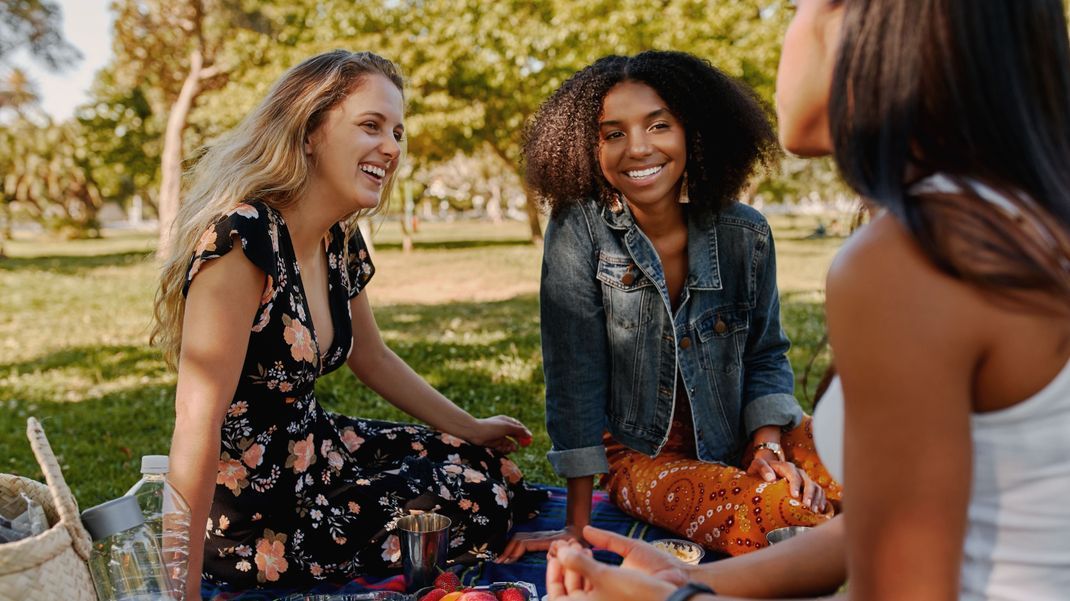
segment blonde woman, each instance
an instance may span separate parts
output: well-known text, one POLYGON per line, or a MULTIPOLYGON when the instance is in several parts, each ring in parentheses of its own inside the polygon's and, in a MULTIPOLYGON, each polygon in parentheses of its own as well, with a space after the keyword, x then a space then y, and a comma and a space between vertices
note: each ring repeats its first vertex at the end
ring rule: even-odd
MULTIPOLYGON (((364 290, 375 271, 353 217, 376 209, 389 189, 404 151, 403 83, 395 65, 378 55, 337 50, 310 58, 283 75, 256 109, 237 128, 200 158, 176 226, 175 245, 163 269, 156 305, 156 339, 178 368, 175 429, 171 449, 172 480, 192 507, 191 566, 202 566, 209 582, 233 589, 300 587, 320 580, 341 581, 389 567, 399 559, 398 541, 386 525, 410 509, 437 509, 453 518, 452 558, 484 556, 501 543, 514 518, 529 516, 545 495, 526 487, 516 466, 505 455, 531 435, 519 421, 503 415, 477 420, 431 387, 383 343, 364 290), (390 403, 432 427, 364 420, 330 413, 318 404, 313 388, 317 378, 344 365, 390 403)), ((200 569, 191 568, 186 593, 199 599, 200 569)))

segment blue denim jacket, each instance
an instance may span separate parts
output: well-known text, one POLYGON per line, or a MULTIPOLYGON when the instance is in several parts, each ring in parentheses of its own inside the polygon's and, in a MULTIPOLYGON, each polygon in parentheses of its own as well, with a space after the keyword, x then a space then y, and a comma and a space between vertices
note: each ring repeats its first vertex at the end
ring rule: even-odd
POLYGON ((688 276, 673 316, 662 265, 650 241, 634 221, 626 205, 614 211, 590 200, 563 207, 547 226, 541 280, 541 331, 546 387, 547 425, 553 448, 547 456, 558 475, 569 478, 609 472, 602 436, 606 430, 620 443, 653 457, 668 439, 679 372, 691 404, 698 459, 737 465, 754 430, 769 425, 795 427, 803 415, 793 394, 794 376, 786 356, 790 344, 781 327, 773 241, 768 223, 758 211, 737 203, 714 215, 688 217, 688 276))

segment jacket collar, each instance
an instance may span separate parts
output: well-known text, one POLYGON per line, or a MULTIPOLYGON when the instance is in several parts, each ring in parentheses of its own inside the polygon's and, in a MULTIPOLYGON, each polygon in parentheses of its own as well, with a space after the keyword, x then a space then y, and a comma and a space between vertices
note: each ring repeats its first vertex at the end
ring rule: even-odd
MULTIPOLYGON (((722 286, 719 268, 717 236, 717 215, 687 210, 688 240, 689 273, 686 286, 693 289, 703 289, 720 290, 722 286)), ((638 227, 626 202, 617 201, 601 207, 601 217, 609 228, 624 232, 638 227)))

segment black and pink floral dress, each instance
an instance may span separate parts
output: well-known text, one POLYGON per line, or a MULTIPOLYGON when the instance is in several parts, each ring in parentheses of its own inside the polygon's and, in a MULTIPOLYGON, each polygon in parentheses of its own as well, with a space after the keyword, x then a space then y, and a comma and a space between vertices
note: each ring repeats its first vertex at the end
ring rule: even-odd
POLYGON ((219 466, 205 544, 204 577, 212 583, 234 589, 300 587, 322 580, 345 581, 361 574, 382 573, 400 564, 399 538, 390 529, 393 520, 413 509, 434 509, 452 518, 451 558, 462 560, 492 557, 501 548, 514 520, 530 518, 547 493, 527 487, 517 466, 505 456, 422 426, 354 418, 328 412, 315 400, 315 379, 344 365, 353 339, 349 304, 375 272, 359 230, 347 236, 340 223, 332 227, 325 242, 329 269, 329 299, 335 331, 331 348, 319 349, 311 321, 293 248, 281 214, 261 202, 239 205, 204 233, 189 267, 186 292, 203 263, 232 251, 237 240, 243 253, 268 276, 253 324, 241 378, 222 427, 219 466))

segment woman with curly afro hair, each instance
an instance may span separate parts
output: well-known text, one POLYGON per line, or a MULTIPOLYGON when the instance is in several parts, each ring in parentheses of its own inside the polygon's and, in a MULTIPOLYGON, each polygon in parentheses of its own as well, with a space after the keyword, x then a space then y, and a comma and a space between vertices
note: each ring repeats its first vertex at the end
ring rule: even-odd
POLYGON ((768 545, 764 533, 783 526, 823 524, 840 492, 816 458, 808 422, 793 395, 794 376, 785 354, 790 344, 781 327, 773 239, 763 215, 735 199, 757 167, 773 158, 777 139, 763 107, 750 90, 697 57, 682 52, 650 51, 630 57, 606 56, 571 77, 540 108, 528 130, 524 150, 528 185, 551 210, 542 269, 541 324, 551 465, 569 483, 565 531, 519 535, 501 555, 504 562, 563 538, 578 538, 590 518, 593 476, 600 473, 613 501, 624 511, 724 554, 739 555, 768 545))

